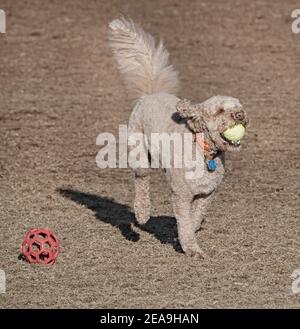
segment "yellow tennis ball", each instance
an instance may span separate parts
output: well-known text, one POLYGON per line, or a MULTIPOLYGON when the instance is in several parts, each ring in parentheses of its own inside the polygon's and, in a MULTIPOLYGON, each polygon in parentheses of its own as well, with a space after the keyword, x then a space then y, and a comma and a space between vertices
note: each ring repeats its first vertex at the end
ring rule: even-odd
POLYGON ((243 138, 243 137, 245 133, 245 128, 242 124, 238 124, 231 128, 227 128, 224 132, 223 135, 227 140, 232 141, 238 141, 243 138))

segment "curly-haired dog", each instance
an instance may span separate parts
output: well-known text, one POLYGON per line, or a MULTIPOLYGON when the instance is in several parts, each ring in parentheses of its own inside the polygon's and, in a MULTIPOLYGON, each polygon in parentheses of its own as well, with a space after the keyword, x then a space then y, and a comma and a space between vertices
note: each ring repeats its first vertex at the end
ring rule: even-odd
MULTIPOLYGON (((195 233, 201 226, 205 209, 210 200, 212 193, 222 180, 224 172, 224 151, 240 150, 240 141, 232 142, 225 139, 223 132, 229 127, 241 123, 245 128, 248 122, 247 115, 238 99, 224 96, 215 96, 201 103, 193 104, 186 100, 182 100, 175 96, 178 90, 179 83, 176 70, 168 62, 169 54, 161 42, 156 46, 154 38, 130 20, 120 19, 112 20, 109 26, 109 41, 121 73, 125 81, 129 97, 135 104, 129 120, 129 133, 143 133, 149 141, 151 133, 181 133, 194 132, 197 141, 197 134, 204 133, 204 154, 207 162, 213 160, 213 168, 205 167, 203 177, 196 179, 186 179, 186 168, 169 168, 165 170, 172 190, 172 205, 177 222, 179 239, 183 250, 188 256, 203 257, 204 253, 198 245, 195 233)), ((149 192, 150 176, 150 169, 135 169, 135 195, 134 208, 137 221, 141 224, 145 224, 150 216, 150 197, 149 192)), ((144 143, 145 152, 148 153, 148 144, 144 143)))

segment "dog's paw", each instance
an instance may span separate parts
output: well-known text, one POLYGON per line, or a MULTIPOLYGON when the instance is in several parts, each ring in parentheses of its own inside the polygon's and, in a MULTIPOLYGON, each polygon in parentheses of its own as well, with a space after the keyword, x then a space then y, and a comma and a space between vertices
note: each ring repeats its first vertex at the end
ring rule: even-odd
POLYGON ((142 225, 146 224, 150 217, 145 217, 147 218, 143 217, 137 217, 136 215, 136 219, 138 223, 138 224, 142 225))
POLYGON ((137 211, 137 209, 135 209, 135 215, 137 222, 141 225, 142 225, 146 224, 150 217, 150 213, 146 211, 145 211, 142 209, 141 211, 137 211))
POLYGON ((207 258, 207 256, 204 251, 203 251, 199 248, 195 249, 189 248, 185 251, 186 256, 191 257, 195 259, 203 259, 207 258))

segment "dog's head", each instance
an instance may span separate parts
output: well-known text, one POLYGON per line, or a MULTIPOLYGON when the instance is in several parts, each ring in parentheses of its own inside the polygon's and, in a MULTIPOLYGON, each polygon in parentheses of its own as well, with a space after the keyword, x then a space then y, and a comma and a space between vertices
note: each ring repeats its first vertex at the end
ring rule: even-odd
POLYGON ((223 134, 225 130, 234 126, 237 124, 242 124, 245 128, 248 124, 248 117, 238 99, 225 96, 214 96, 202 103, 193 105, 188 100, 182 100, 177 103, 177 109, 181 117, 186 119, 188 127, 195 133, 205 133, 211 140, 214 143, 215 147, 221 151, 235 151, 240 149, 240 141, 233 142, 226 139, 223 134))

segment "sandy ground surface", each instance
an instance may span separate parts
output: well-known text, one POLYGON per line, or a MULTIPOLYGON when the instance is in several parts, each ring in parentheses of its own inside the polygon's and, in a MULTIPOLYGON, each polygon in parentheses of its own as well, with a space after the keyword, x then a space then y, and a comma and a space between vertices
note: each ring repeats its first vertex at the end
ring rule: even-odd
POLYGON ((299 137, 300 36, 291 32, 291 12, 300 3, 296 1, 160 1, 73 1, 3 0, 0 4, 7 14, 7 34, 0 34, 0 180, 0 268, 6 272, 7 284, 6 293, 0 295, 0 308, 67 308, 126 308, 173 308, 270 307, 296 308, 300 307, 300 295, 291 294, 292 272, 300 267, 299 212, 299 137), (131 230, 133 185, 130 170, 101 170, 96 167, 95 157, 99 149, 95 142, 98 134, 105 131, 116 133, 119 125, 127 122, 131 109, 106 40, 106 25, 120 13, 129 15, 157 37, 162 37, 171 53, 171 60, 179 70, 182 86, 180 96, 200 101, 216 94, 237 96, 250 114, 251 124, 241 153, 227 155, 227 175, 210 206, 203 230, 197 234, 200 244, 210 258, 197 262, 178 252, 177 233, 164 176, 160 171, 154 171, 152 177, 153 217, 144 229, 131 230), (32 266, 18 258, 23 237, 31 227, 47 227, 53 229, 61 240, 61 254, 53 267, 32 266))

